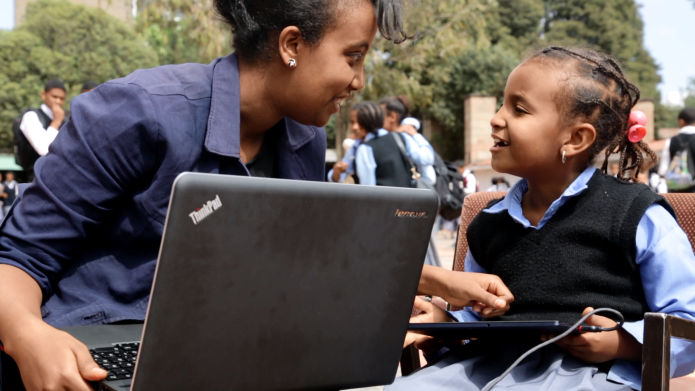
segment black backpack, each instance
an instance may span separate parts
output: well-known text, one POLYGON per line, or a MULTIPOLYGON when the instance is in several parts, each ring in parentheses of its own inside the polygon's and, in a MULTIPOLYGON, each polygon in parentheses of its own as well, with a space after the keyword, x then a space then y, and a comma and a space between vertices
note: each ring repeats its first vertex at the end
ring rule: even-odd
POLYGON ((435 153, 435 162, 434 167, 436 174, 436 179, 435 190, 439 196, 440 206, 440 215, 447 220, 452 220, 461 216, 464 197, 463 184, 463 179, 455 164, 443 160, 439 154, 435 153))
POLYGON ((46 129, 50 124, 50 119, 41 109, 27 109, 18 116, 13 119, 12 129, 14 141, 14 152, 16 164, 22 167, 26 171, 31 171, 36 161, 40 157, 19 127, 25 114, 30 111, 34 111, 43 125, 46 129))

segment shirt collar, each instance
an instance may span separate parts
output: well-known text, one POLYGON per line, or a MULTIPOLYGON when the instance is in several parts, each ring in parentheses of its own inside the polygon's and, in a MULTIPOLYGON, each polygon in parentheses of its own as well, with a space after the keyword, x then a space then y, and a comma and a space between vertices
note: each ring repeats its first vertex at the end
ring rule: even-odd
MULTIPOLYGON (((240 158, 240 91, 238 58, 235 52, 226 57, 218 60, 214 66, 212 78, 212 92, 205 144, 206 150, 219 155, 240 158)), ((313 139, 317 135, 313 127, 299 124, 284 117, 278 125, 281 129, 281 137, 286 140, 291 150, 295 151, 313 139)))
POLYGON ((382 128, 377 131, 377 135, 371 132, 366 135, 364 140, 363 143, 365 143, 375 138, 384 136, 388 134, 390 132, 382 128))
POLYGON ((47 106, 47 105, 42 103, 40 107, 43 112, 52 120, 54 119, 54 115, 52 109, 47 106))
POLYGON ((538 224, 538 227, 533 227, 523 214, 521 203, 523 196, 528 190, 528 182, 524 179, 519 180, 516 184, 511 187, 504 199, 491 207, 482 211, 493 214, 507 211, 511 217, 526 228, 533 228, 540 229, 546 222, 552 218, 559 208, 567 202, 571 198, 580 194, 588 187, 588 183, 596 171, 596 167, 590 166, 583 171, 570 185, 557 200, 554 201, 538 224))
POLYGON ((679 131, 679 134, 695 134, 695 126, 691 125, 690 125, 682 127, 679 131))

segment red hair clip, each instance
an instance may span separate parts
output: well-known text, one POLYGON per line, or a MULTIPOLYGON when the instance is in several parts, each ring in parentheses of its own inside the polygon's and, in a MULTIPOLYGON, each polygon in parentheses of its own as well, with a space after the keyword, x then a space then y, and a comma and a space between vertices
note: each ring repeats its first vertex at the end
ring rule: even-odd
POLYGON ((639 142, 646 136, 647 130, 645 126, 647 122, 647 118, 646 114, 640 111, 632 111, 629 118, 628 124, 627 137, 630 142, 635 143, 639 142))

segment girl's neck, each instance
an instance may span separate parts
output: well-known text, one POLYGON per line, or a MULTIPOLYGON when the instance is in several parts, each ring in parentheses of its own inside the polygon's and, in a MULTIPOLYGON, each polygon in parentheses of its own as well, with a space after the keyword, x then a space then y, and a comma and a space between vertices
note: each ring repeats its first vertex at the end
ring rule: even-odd
POLYGON ((581 175, 582 171, 573 170, 560 176, 540 176, 526 179, 528 184, 528 190, 524 195, 521 203, 523 214, 533 226, 537 226, 540 221, 553 202, 562 196, 568 187, 581 175))

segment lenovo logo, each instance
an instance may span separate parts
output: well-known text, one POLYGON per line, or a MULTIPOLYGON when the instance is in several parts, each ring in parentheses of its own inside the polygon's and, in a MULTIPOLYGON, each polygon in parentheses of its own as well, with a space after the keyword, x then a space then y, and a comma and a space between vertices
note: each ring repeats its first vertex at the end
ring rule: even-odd
POLYGON ((189 214, 189 216, 196 225, 213 213, 222 206, 221 200, 218 195, 214 200, 209 201, 195 211, 189 214))
POLYGON ((427 212, 407 211, 403 211, 399 209, 398 208, 395 214, 395 217, 402 218, 411 218, 422 219, 427 217, 428 216, 427 212))

